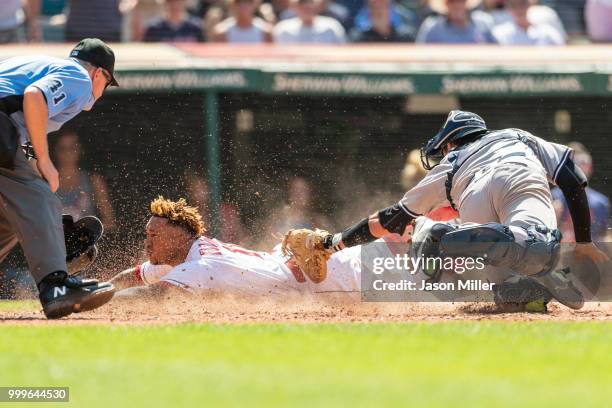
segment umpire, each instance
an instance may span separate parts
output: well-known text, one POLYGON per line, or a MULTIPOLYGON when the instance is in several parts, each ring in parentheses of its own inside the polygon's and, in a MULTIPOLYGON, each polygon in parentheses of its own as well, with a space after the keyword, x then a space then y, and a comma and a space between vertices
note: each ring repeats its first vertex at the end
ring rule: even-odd
POLYGON ((58 172, 50 159, 47 138, 48 133, 56 130, 83 110, 90 110, 108 86, 119 86, 114 77, 115 53, 100 39, 83 39, 71 52, 69 58, 63 59, 40 56, 16 57, 0 62, 0 261, 5 258, 9 251, 19 242, 23 248, 31 273, 38 285, 39 296, 46 318, 58 318, 77 312, 95 309, 109 301, 113 297, 114 287, 110 284, 68 276, 66 254, 60 202, 55 193, 59 185, 58 172))

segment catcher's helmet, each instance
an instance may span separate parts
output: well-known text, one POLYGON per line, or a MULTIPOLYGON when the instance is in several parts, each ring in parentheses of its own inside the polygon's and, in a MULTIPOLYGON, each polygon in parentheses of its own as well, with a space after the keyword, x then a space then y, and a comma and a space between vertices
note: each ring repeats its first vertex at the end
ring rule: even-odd
POLYGON ((421 149, 421 159, 424 167, 429 170, 435 166, 429 160, 438 161, 442 158, 441 152, 443 147, 446 143, 456 141, 478 132, 483 133, 487 131, 486 122, 478 115, 471 112, 457 110, 453 110, 449 114, 445 122, 437 134, 426 143, 421 149))

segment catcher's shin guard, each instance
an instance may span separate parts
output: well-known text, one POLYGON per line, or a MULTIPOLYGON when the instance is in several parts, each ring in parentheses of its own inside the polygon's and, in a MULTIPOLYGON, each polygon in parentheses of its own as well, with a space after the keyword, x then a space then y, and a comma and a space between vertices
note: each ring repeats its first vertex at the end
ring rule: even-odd
MULTIPOLYGON (((584 304, 584 296, 573 284, 569 276, 570 272, 568 268, 562 269, 557 269, 560 253, 560 234, 558 230, 551 230, 543 226, 533 226, 525 231, 528 238, 521 244, 517 243, 510 228, 496 223, 462 227, 443 236, 440 241, 440 250, 443 256, 460 256, 483 257, 489 265, 508 268, 531 279, 530 284, 537 283, 547 290, 553 298, 568 307, 579 310, 584 304)), ((522 287, 527 288, 522 281, 522 287)))
POLYGON ((487 223, 467 226, 462 226, 444 235, 440 240, 440 250, 444 256, 455 257, 479 257, 485 259, 486 264, 498 267, 508 268, 525 276, 531 276, 545 273, 553 269, 558 262, 560 249, 559 247, 560 235, 557 230, 550 230, 543 226, 534 226, 525 231, 528 239, 521 243, 516 242, 514 234, 509 227, 496 223, 487 223))

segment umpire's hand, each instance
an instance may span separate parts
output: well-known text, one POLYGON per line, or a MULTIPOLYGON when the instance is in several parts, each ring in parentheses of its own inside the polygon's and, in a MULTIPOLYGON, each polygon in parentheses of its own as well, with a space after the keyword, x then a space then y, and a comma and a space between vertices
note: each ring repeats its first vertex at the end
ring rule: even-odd
POLYGON ((42 177, 46 180, 49 185, 52 192, 56 192, 59 186, 59 175, 57 170, 49 158, 37 160, 37 167, 42 177))

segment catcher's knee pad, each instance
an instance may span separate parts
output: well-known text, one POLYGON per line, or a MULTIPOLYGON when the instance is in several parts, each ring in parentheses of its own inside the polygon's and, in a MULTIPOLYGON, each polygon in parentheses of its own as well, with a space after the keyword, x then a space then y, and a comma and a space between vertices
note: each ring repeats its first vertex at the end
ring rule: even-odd
POLYGON ((560 235, 557 230, 551 230, 543 226, 534 226, 524 230, 529 238, 520 244, 516 242, 515 236, 509 227, 496 223, 488 223, 479 225, 463 226, 443 236, 440 243, 440 247, 445 256, 479 257, 485 259, 485 263, 493 266, 508 268, 523 275, 534 275, 550 271, 558 261, 559 255, 559 245, 560 235))
POLYGON ((550 229, 542 225, 537 225, 526 229, 527 234, 529 238, 525 242, 525 251, 519 264, 517 271, 525 275, 542 275, 547 273, 554 269, 558 262, 560 257, 560 246, 561 234, 559 230, 555 229, 550 229))
POLYGON ((488 223, 466 226, 462 226, 444 235, 440 241, 440 247, 445 256, 463 256, 482 257, 486 256, 490 261, 504 258, 507 254, 508 250, 515 241, 512 231, 506 226, 496 223, 488 223))

